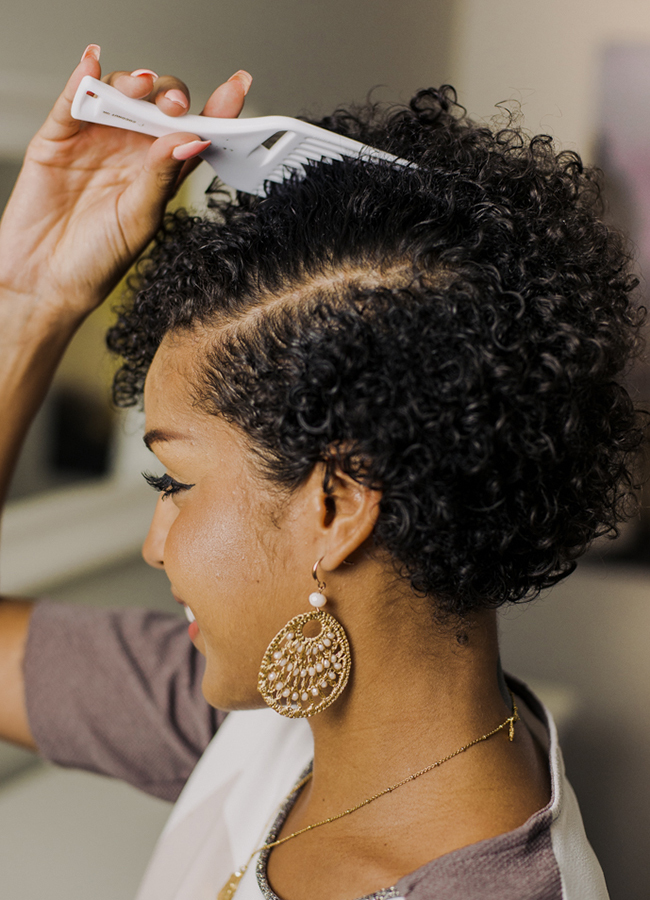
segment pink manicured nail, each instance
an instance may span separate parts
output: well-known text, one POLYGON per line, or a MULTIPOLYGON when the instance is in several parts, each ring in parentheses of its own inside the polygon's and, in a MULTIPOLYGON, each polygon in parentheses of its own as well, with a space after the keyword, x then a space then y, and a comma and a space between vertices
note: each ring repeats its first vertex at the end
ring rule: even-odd
POLYGON ((185 110, 188 109, 189 105, 187 98, 180 90, 172 89, 163 94, 165 99, 180 106, 185 110))
POLYGON ((100 55, 100 46, 96 44, 89 44, 82 54, 81 61, 87 58, 91 58, 95 60, 95 61, 99 61, 100 55))
POLYGON ((176 160, 187 160, 197 155, 211 145, 211 141, 203 141, 195 140, 178 146, 173 150, 172 155, 176 160))
POLYGON ((137 77, 145 75, 150 76, 156 79, 159 77, 154 71, 147 69, 138 69, 130 73, 131 77, 137 77))
POLYGON ((249 73, 244 70, 239 70, 227 80, 230 82, 234 80, 238 80, 242 85, 244 89, 244 93, 247 94, 249 90, 252 83, 253 78, 249 73))

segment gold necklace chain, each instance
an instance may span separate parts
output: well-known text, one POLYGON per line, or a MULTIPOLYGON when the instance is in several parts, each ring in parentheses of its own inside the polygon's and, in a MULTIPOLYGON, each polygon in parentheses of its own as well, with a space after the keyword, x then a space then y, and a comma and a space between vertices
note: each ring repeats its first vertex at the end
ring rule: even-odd
MULTIPOLYGON (((489 739, 508 727, 508 736, 511 743, 514 739, 514 724, 520 719, 517 706, 511 691, 512 713, 505 721, 491 731, 469 742, 448 755, 425 767, 342 812, 307 826, 282 838, 264 844, 252 852, 246 864, 232 874, 217 896, 217 900, 231 900, 236 891, 239 884, 255 855, 263 851, 271 849, 287 842, 305 833, 340 819, 354 812, 444 764, 474 746, 489 739)), ((296 785, 282 802, 280 806, 284 806, 292 795, 302 789, 312 776, 311 772, 296 785)))

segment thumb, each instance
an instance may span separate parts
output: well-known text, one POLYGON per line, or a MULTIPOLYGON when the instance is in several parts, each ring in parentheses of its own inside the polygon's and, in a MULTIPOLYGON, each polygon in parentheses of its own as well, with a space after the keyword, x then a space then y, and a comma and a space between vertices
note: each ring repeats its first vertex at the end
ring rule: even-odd
POLYGON ((153 236, 160 224, 167 204, 176 191, 180 174, 185 162, 197 156, 210 145, 210 141, 202 141, 194 134, 182 132, 160 138, 151 145, 140 173, 120 198, 118 205, 118 215, 126 242, 133 252, 138 252, 153 236))

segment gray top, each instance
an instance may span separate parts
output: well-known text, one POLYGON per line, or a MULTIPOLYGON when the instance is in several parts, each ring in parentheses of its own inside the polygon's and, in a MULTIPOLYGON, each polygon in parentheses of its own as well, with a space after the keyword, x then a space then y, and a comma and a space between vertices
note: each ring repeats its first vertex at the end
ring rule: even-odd
MULTIPOLYGON (((139 610, 106 611, 40 602, 34 611, 26 648, 25 669, 28 718, 41 755, 54 762, 117 777, 163 799, 176 799, 198 760, 225 716, 209 707, 201 692, 203 660, 188 640, 185 623, 174 616, 139 610)), ((552 797, 548 805, 515 830, 444 855, 399 880, 395 889, 408 900, 584 900, 607 900, 603 876, 585 836, 575 797, 565 777, 553 721, 534 695, 514 679, 508 679, 512 689, 538 719, 548 735, 552 797)))

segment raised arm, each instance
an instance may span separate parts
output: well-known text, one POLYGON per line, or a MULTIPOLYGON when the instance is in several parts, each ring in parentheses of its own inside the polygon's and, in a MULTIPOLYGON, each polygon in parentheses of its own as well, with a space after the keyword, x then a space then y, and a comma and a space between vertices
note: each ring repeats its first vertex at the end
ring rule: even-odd
MULTIPOLYGON (((70 116, 70 105, 82 76, 101 77, 98 46, 90 44, 45 123, 29 145, 22 170, 0 225, 0 483, 0 504, 4 501, 11 475, 26 432, 45 395, 64 350, 86 316, 99 305, 152 238, 160 224, 166 204, 204 146, 194 134, 182 131, 179 119, 179 133, 155 140, 144 135, 78 122, 70 116)), ((31 748, 36 745, 26 714, 23 660, 32 606, 5 598, 0 603, 0 737, 31 748)), ((181 116, 189 107, 189 94, 181 81, 139 69, 140 74, 114 73, 106 79, 129 96, 150 99, 168 114, 181 116)), ((203 112, 207 115, 234 117, 240 112, 251 77, 239 72, 214 92, 203 112)))

